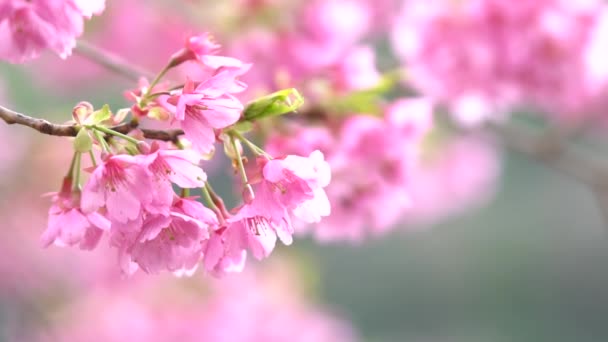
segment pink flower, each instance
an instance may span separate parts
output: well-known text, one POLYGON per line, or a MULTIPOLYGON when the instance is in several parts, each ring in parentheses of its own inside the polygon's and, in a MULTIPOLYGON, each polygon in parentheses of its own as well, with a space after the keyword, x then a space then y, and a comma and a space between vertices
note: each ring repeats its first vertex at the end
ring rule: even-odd
POLYGON ((198 61, 204 66, 215 70, 224 67, 241 69, 244 68, 248 68, 248 65, 244 63, 240 60, 235 58, 216 55, 221 46, 214 41, 212 36, 208 33, 204 33, 199 35, 190 36, 186 41, 185 47, 173 55, 171 59, 173 65, 175 66, 187 61, 198 61))
POLYGON ((324 159, 323 154, 319 151, 313 151, 309 157, 304 157, 289 155, 283 159, 261 160, 261 179, 254 185, 255 198, 241 207, 235 216, 231 218, 231 222, 241 221, 248 231, 259 239, 261 244, 265 246, 262 253, 254 241, 249 241, 259 258, 268 256, 275 242, 270 243, 271 235, 276 235, 284 244, 288 245, 292 243, 293 229, 290 216, 292 215, 308 223, 320 222, 321 218, 329 215, 331 210, 330 204, 323 188, 329 184, 331 173, 329 165, 324 159))
POLYGON ((278 202, 293 212, 295 216, 309 223, 319 222, 321 218, 330 214, 330 205, 323 188, 328 187, 331 177, 331 172, 329 164, 324 159, 323 153, 315 149, 308 157, 289 155, 282 159, 273 159, 264 164, 263 173, 264 182, 268 185, 278 202))
POLYGON ((211 152, 216 138, 214 129, 221 129, 230 126, 238 121, 244 108, 241 102, 231 94, 244 90, 246 86, 234 78, 241 72, 234 69, 230 69, 221 71, 207 80, 195 86, 193 82, 188 80, 180 94, 172 96, 167 102, 174 106, 175 118, 183 129, 187 138, 192 141, 194 147, 201 152, 206 153, 211 152))
POLYGON ((411 187, 412 205, 404 215, 404 221, 408 223, 428 225, 437 223, 447 218, 484 205, 491 199, 495 192, 500 175, 500 153, 483 139, 471 137, 459 137, 443 143, 440 152, 428 157, 416 166, 412 172, 413 181, 411 187))
POLYGON ((0 58, 13 63, 21 63, 38 57, 43 50, 50 49, 64 58, 70 55, 75 43, 75 39, 83 33, 83 17, 90 18, 93 13, 100 13, 104 7, 105 0, 95 0, 86 2, 79 0, 36 0, 32 1, 18 0, 8 0, 0 9, 0 58))
POLYGON ((168 216, 160 215, 149 215, 144 219, 141 229, 134 234, 122 234, 114 239, 114 243, 118 245, 120 251, 124 272, 131 273, 140 268, 147 273, 157 273, 162 270, 191 274, 195 271, 202 256, 202 242, 209 238, 210 230, 214 229, 218 224, 217 218, 213 212, 195 200, 182 198, 175 201, 168 216))
POLYGON ((82 194, 82 210, 86 213, 91 213, 103 208, 111 221, 123 224, 141 217, 142 209, 155 213, 167 213, 173 195, 167 191, 170 187, 170 182, 165 184, 153 181, 146 169, 146 165, 142 165, 136 157, 125 155, 113 155, 105 157, 101 164, 94 169, 90 178, 84 187, 82 194))
POLYGON ((380 74, 376 68, 375 63, 375 53, 371 46, 360 46, 351 50, 338 64, 335 69, 335 84, 337 88, 343 91, 350 91, 368 89, 377 86, 381 79, 380 74))
POLYGON ((228 273, 237 273, 242 272, 245 266, 247 251, 247 234, 242 225, 231 225, 235 228, 230 230, 230 227, 221 227, 211 234, 210 239, 202 243, 204 258, 203 265, 205 270, 216 277, 220 277, 228 273))
POLYGON ((361 1, 347 0, 315 0, 306 3, 302 11, 301 22, 301 27, 304 35, 316 41, 321 41, 328 42, 335 45, 349 46, 359 40, 366 34, 370 27, 370 20, 369 9, 365 3, 361 1))
POLYGON ((199 164, 202 158, 200 154, 192 150, 176 150, 162 149, 158 143, 154 142, 151 150, 145 155, 141 155, 142 163, 147 165, 149 171, 158 179, 163 180, 167 180, 177 185, 182 188, 199 188, 204 186, 207 176, 204 171, 200 168, 199 164))
MULTIPOLYGON (((418 148, 422 138, 432 127, 432 107, 429 101, 424 99, 399 99, 386 108, 384 119, 364 115, 352 116, 343 122, 339 132, 333 133, 323 128, 298 128, 289 135, 274 136, 269 140, 267 150, 273 153, 296 153, 305 154, 319 147, 325 154, 332 171, 332 181, 323 189, 331 205, 331 215, 310 228, 319 240, 345 240, 360 241, 370 234, 380 234, 388 231, 403 218, 405 210, 412 206, 411 184, 417 180, 411 178, 411 170, 416 164, 418 148)), ((292 170, 298 170, 299 175, 306 168, 294 165, 292 170)), ((283 184, 279 183, 278 188, 288 188, 283 184)))
POLYGON ((412 85, 424 94, 448 105, 459 119, 465 123, 474 123, 491 116, 512 110, 516 107, 524 105, 559 114, 579 114, 599 99, 608 83, 608 73, 602 73, 600 80, 595 74, 598 69, 607 69, 588 59, 595 31, 605 18, 602 14, 606 6, 602 1, 585 1, 551 0, 513 2, 506 0, 436 1, 428 3, 408 0, 396 22, 392 42, 395 50, 407 65, 408 75, 412 85))
POLYGON ((53 243, 60 246, 72 246, 78 244, 81 249, 92 249, 96 247, 104 231, 110 230, 110 222, 102 215, 96 212, 85 214, 80 207, 80 191, 72 191, 72 180, 65 178, 61 191, 53 195, 53 204, 49 211, 48 226, 41 239, 44 246, 46 247, 53 243))

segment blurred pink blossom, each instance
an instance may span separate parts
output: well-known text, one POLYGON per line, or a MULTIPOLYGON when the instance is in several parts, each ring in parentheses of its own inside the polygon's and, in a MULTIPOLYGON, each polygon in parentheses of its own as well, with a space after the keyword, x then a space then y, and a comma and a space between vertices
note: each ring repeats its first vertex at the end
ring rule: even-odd
MULTIPOLYGON (((542 0, 538 1, 479 0, 454 1, 446 0, 427 1, 405 0, 401 13, 396 20, 392 38, 394 50, 405 62, 408 74, 408 82, 424 94, 448 105, 459 119, 467 123, 474 123, 489 117, 527 105, 568 118, 587 109, 597 101, 608 81, 605 65, 608 61, 595 58, 593 67, 589 66, 588 58, 594 34, 605 19, 604 10, 605 4, 599 1, 542 0), (604 71, 600 78, 597 73, 600 69, 604 71)), ((596 49, 605 50, 606 42, 595 39, 596 49)))
POLYGON ((331 215, 310 229, 316 237, 322 240, 345 240, 360 241, 371 234, 381 234, 391 229, 402 218, 404 210, 412 206, 410 190, 412 182, 416 181, 411 175, 411 170, 415 166, 421 140, 432 127, 432 106, 426 99, 401 99, 386 108, 384 119, 363 115, 357 115, 346 118, 336 133, 321 127, 312 128, 294 127, 289 133, 272 135, 265 148, 271 153, 306 153, 306 149, 321 149, 325 154, 332 170, 332 180, 326 189, 332 210, 331 215))
POLYGON ((485 140, 473 137, 458 137, 435 148, 439 149, 423 160, 412 171, 413 181, 410 190, 413 205, 403 214, 404 222, 425 225, 433 224, 464 211, 476 208, 486 203, 490 199, 497 189, 500 173, 500 153, 485 140))
POLYGON ((250 271, 238 277, 223 280, 219 283, 212 283, 206 294, 199 287, 194 291, 184 286, 178 287, 175 283, 161 287, 161 281, 133 283, 118 290, 100 288, 77 300, 60 311, 52 314, 50 325, 28 334, 36 341, 102 341, 107 342, 131 340, 162 341, 266 341, 270 342, 289 341, 305 342, 354 341, 358 339, 349 323, 338 318, 306 300, 299 288, 298 276, 286 266, 255 272, 250 271), (162 289, 165 300, 160 302, 154 299, 162 289))
POLYGON ((99 14, 104 10, 105 0, 91 0, 87 1, 77 0, 36 0, 32 1, 20 0, 6 0, 0 6, 0 58, 13 63, 22 63, 38 57, 43 50, 50 49, 63 58, 69 56, 76 43, 76 38, 83 34, 84 18, 89 18, 94 14, 99 14))

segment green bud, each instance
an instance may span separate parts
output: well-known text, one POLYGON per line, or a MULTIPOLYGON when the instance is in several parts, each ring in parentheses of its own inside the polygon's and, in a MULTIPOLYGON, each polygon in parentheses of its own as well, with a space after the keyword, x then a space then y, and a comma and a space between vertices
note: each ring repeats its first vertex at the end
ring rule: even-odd
POLYGON ((293 112, 303 105, 304 101, 303 98, 295 88, 291 88, 287 89, 284 89, 268 95, 259 98, 249 103, 244 112, 244 116, 245 120, 252 121, 268 117, 281 115, 293 112))
POLYGON ((87 131, 87 129, 83 128, 81 128, 78 133, 73 143, 74 149, 76 151, 80 153, 88 153, 92 148, 92 140, 87 131))

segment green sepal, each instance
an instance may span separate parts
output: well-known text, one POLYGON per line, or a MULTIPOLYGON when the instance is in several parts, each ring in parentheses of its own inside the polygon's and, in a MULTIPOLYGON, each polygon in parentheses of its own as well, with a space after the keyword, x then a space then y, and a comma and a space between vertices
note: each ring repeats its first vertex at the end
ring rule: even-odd
POLYGON ((253 128, 254 127, 252 122, 250 121, 241 121, 239 122, 238 122, 232 126, 233 129, 241 133, 246 133, 252 130, 253 128))
POLYGON ((87 153, 92 150, 92 145, 93 143, 91 138, 88 133, 86 128, 82 127, 79 131, 74 141, 73 142, 73 146, 75 151, 81 153, 87 153))
POLYGON ((112 118, 112 114, 109 105, 106 104, 100 109, 96 111, 85 120, 84 125, 97 125, 112 118))
POLYGON ((243 115, 245 120, 252 121, 268 117, 277 116, 293 112, 303 105, 304 100, 300 93, 294 88, 287 89, 284 89, 268 95, 259 98, 249 103, 245 109, 243 115))

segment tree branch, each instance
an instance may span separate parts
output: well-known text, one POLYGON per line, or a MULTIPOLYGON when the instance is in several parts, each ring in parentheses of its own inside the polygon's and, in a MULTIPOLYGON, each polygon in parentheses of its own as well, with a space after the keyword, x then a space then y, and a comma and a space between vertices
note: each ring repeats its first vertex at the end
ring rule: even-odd
POLYGON ((106 68, 107 69, 116 73, 132 81, 138 82, 141 77, 146 77, 150 79, 154 77, 154 74, 148 71, 132 65, 123 59, 84 41, 79 40, 75 48, 75 52, 106 68))
MULTIPOLYGON (((77 135, 79 127, 75 124, 53 124, 46 120, 36 118, 20 113, 14 111, 4 107, 0 106, 0 118, 8 124, 16 124, 29 127, 43 134, 55 136, 61 136, 72 137, 77 135)), ((169 130, 165 131, 161 130, 141 129, 145 138, 154 140, 169 141, 176 142, 179 136, 184 134, 183 130, 169 130)), ((121 133, 126 134, 138 128, 138 124, 134 122, 130 122, 109 128, 121 133)))
POLYGON ((591 187, 608 187, 608 164, 590 156, 569 146, 564 142, 564 137, 555 132, 551 132, 541 135, 523 127, 515 127, 507 125, 495 125, 490 127, 490 130, 496 134, 505 146, 513 151, 524 155, 577 180, 586 184, 591 187))
MULTIPOLYGON (((505 126, 492 126, 491 128, 501 139, 504 145, 511 150, 526 156, 575 179, 588 186, 595 198, 604 223, 608 226, 608 164, 574 149, 565 142, 566 137, 556 132, 549 132, 543 135, 526 132, 522 127, 517 128, 505 126)), ((574 134, 579 134, 581 130, 575 130, 574 134)))

